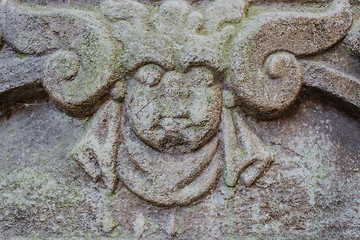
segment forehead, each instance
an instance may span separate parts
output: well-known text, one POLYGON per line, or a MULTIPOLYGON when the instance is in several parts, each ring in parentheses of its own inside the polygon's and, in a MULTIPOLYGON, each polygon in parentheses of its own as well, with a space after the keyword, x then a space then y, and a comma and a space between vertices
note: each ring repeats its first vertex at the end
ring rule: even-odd
POLYGON ((127 55, 126 69, 131 72, 146 64, 156 64, 162 67, 166 70, 170 70, 185 71, 192 67, 204 66, 220 73, 225 69, 225 59, 220 50, 205 38, 200 36, 195 36, 189 40, 189 38, 181 44, 175 43, 167 36, 166 38, 148 39, 144 41, 131 43, 130 49, 137 49, 137 51, 129 50, 126 51, 127 55))
POLYGON ((232 23, 239 21, 246 5, 243 1, 226 5, 217 5, 216 2, 204 5, 201 9, 194 8, 187 2, 183 0, 167 0, 155 5, 140 4, 139 2, 133 2, 129 6, 124 3, 117 3, 117 8, 104 6, 102 10, 104 14, 113 20, 112 27, 113 35, 124 45, 123 57, 125 61, 124 67, 130 72, 147 63, 155 63, 168 70, 177 69, 186 69, 192 66, 206 66, 218 72, 222 72, 226 69, 227 65, 225 61, 227 45, 229 40, 235 31, 232 26, 220 27, 223 23, 231 22, 232 23), (213 15, 218 11, 217 17, 213 19, 213 15), (127 8, 130 11, 122 11, 127 8))

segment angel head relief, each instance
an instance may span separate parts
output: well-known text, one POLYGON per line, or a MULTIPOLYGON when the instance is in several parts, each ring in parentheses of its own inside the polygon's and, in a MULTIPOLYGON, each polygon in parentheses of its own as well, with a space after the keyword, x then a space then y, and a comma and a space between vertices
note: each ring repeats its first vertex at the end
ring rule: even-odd
POLYGON ((269 167, 275 157, 261 139, 245 122, 246 116, 262 119, 273 119, 282 115, 295 100, 303 84, 301 66, 297 57, 316 53, 328 48, 345 36, 352 22, 346 0, 336 0, 322 13, 301 13, 297 12, 265 13, 247 17, 245 11, 248 5, 247 0, 217 0, 196 8, 183 1, 165 1, 157 5, 149 5, 129 0, 124 1, 106 0, 101 4, 99 12, 88 12, 70 9, 55 10, 39 9, 35 10, 9 0, 3 1, 2 32, 4 41, 17 50, 26 54, 48 54, 44 69, 43 86, 61 109, 73 116, 93 116, 88 128, 80 139, 71 154, 95 180, 102 179, 108 188, 115 191, 118 180, 140 197, 159 205, 187 204, 200 197, 211 189, 219 178, 223 178, 226 185, 236 187, 239 180, 249 186, 269 167))
POLYGON ((211 69, 204 67, 194 67, 185 72, 181 72, 174 70, 165 72, 160 66, 152 64, 148 64, 139 68, 136 72, 133 78, 129 80, 125 102, 132 128, 138 137, 144 142, 150 146, 160 151, 176 154, 177 153, 189 153, 204 145, 211 138, 217 133, 221 117, 221 88, 219 83, 217 83, 211 69))
MULTIPOLYGON (((224 56, 220 56, 225 45, 231 36, 231 29, 211 35, 200 35, 196 33, 201 29, 204 20, 201 13, 192 9, 187 3, 180 1, 167 1, 158 7, 158 12, 150 16, 147 9, 142 4, 131 2, 123 5, 137 13, 115 21, 114 25, 118 33, 117 38, 134 50, 129 51, 132 59, 128 64, 128 68, 134 71, 127 84, 125 103, 132 129, 140 139, 150 146, 160 151, 170 153, 189 153, 202 146, 217 133, 221 117, 221 81, 218 77, 224 69, 224 56), (128 29, 127 36, 123 37, 122 29, 128 29)), ((108 2, 103 5, 103 11, 108 11, 107 15, 112 16, 119 12, 111 8, 112 4, 108 2)), ((238 4, 238 16, 239 18, 246 3, 238 4)))

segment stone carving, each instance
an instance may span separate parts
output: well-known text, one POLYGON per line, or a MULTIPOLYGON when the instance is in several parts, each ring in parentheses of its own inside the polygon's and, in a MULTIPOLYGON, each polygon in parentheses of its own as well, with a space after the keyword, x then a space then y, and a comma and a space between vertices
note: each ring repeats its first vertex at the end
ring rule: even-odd
MULTIPOLYGON (((243 19, 248 4, 246 0, 216 0, 196 9, 184 1, 165 1, 158 6, 149 5, 130 0, 120 1, 107 0, 101 3, 99 12, 64 9, 34 9, 10 0, 3 0, 1 7, 1 39, 12 48, 26 56, 26 61, 31 61, 35 69, 40 69, 37 77, 27 75, 25 69, 21 80, 0 81, 0 94, 5 96, 12 90, 27 87, 41 83, 46 91, 59 107, 72 116, 81 117, 94 114, 85 135, 80 137, 71 154, 95 181, 101 178, 109 189, 115 190, 119 180, 138 196, 159 205, 188 204, 209 191, 222 174, 227 186, 235 188, 239 182, 250 186, 270 165, 275 160, 273 154, 246 122, 247 117, 269 120, 280 117, 292 106, 303 86, 313 88, 344 102, 356 112, 360 108, 359 92, 359 80, 333 69, 297 58, 314 54, 329 48, 345 37, 353 21, 348 2, 344 0, 336 0, 321 13, 284 12, 280 13, 262 13, 243 19)), ((359 54, 358 27, 354 28, 346 40, 355 54, 359 54)), ((19 61, 10 59, 10 66, 21 68, 19 61)), ((5 76, 10 69, 4 66, 5 76)))

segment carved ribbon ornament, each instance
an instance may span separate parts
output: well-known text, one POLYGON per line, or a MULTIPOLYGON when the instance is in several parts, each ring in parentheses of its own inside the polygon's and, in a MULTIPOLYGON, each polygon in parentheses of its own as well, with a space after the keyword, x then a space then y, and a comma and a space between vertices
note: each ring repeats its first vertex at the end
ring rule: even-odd
MULTIPOLYGON (((236 187, 241 182, 249 186, 269 167, 274 158, 270 150, 246 123, 246 116, 262 119, 277 119, 291 107, 303 86, 312 87, 341 100, 355 109, 360 109, 359 80, 346 75, 336 76, 327 67, 304 61, 299 61, 298 57, 315 54, 329 48, 345 37, 352 24, 352 17, 347 0, 336 0, 320 13, 288 12, 245 14, 248 4, 246 0, 216 0, 196 9, 184 1, 165 1, 158 5, 149 5, 129 0, 121 1, 109 0, 103 1, 97 11, 62 9, 34 8, 9 0, 1 3, 1 37, 3 44, 22 54, 29 59, 42 59, 41 65, 34 61, 33 65, 41 69, 41 80, 24 77, 9 81, 6 73, 0 81, 0 96, 5 96, 13 90, 28 87, 39 81, 54 102, 64 111, 72 116, 81 117, 94 114, 86 132, 79 140, 71 154, 94 180, 102 179, 109 189, 116 190, 118 179, 134 193, 147 200, 160 205, 188 204, 209 191, 222 174, 227 186, 236 187), (320 75, 330 74, 332 78, 316 78, 320 75)), ((358 32, 354 30, 348 38, 349 46, 356 50, 356 41, 360 41, 358 32)), ((15 58, 11 60, 16 68, 22 64, 15 58)))

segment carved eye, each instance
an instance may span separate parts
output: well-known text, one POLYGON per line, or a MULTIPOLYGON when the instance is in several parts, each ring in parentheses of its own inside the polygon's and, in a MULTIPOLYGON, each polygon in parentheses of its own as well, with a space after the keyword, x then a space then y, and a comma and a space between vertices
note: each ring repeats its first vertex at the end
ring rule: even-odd
POLYGON ((147 65, 140 67, 134 75, 135 79, 144 84, 151 86, 153 86, 159 83, 164 74, 164 70, 159 66, 154 64, 147 64, 147 65))
POLYGON ((209 69, 205 67, 195 67, 197 68, 192 68, 187 74, 188 77, 191 78, 195 85, 203 85, 210 86, 214 84, 215 82, 214 76, 212 71, 209 69))

